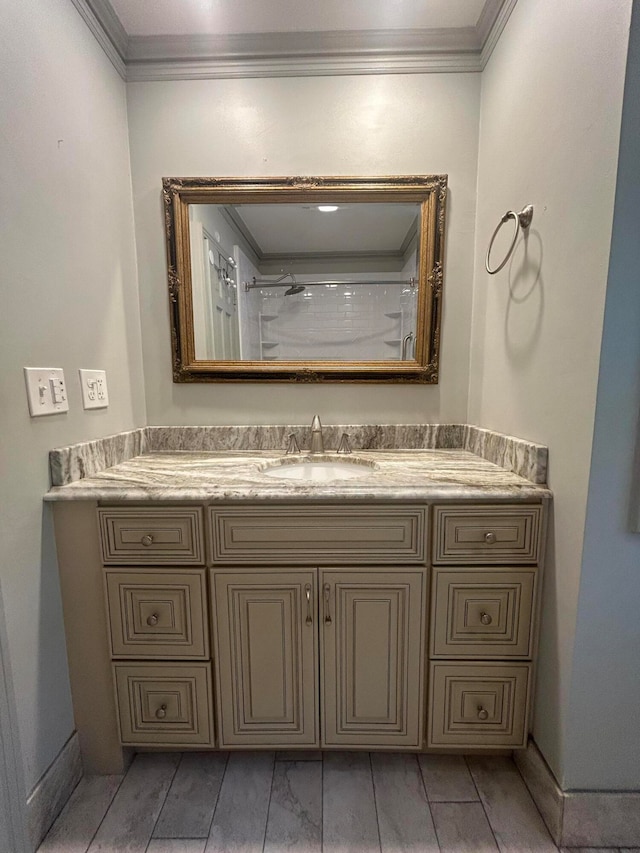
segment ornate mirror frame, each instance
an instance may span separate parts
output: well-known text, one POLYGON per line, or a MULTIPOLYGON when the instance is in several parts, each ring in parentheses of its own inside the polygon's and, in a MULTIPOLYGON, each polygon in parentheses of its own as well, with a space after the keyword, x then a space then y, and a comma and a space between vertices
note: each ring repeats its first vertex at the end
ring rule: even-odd
POLYGON ((163 178, 163 191, 167 253, 174 382, 377 382, 438 384, 438 376, 443 279, 445 214, 447 175, 426 176, 373 177, 185 178, 163 178), (189 223, 189 204, 249 204, 280 203, 323 203, 394 202, 420 203, 421 207, 419 246, 416 346, 414 359, 410 361, 387 360, 373 361, 216 361, 195 359, 189 223))

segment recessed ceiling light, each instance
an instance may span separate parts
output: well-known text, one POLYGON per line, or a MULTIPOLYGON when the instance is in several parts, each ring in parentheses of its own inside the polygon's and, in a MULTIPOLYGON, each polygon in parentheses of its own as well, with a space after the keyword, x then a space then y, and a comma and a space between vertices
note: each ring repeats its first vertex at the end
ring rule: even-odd
POLYGON ((335 205, 318 205, 318 210, 322 212, 333 212, 337 210, 339 206, 335 205))

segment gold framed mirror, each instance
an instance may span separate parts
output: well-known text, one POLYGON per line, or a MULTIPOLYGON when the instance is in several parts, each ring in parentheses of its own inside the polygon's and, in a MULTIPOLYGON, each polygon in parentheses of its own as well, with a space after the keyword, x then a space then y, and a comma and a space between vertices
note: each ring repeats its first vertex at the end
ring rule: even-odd
POLYGON ((163 178, 174 382, 245 381, 438 383, 447 175, 388 177, 184 178, 163 178))

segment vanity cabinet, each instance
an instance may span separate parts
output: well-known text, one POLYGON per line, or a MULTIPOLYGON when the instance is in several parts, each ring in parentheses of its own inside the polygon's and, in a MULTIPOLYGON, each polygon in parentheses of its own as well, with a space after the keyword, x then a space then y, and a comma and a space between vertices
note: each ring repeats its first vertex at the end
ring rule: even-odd
POLYGON ((215 667, 218 679, 217 705, 221 747, 304 746, 309 748, 346 746, 416 748, 422 744, 423 677, 426 604, 426 570, 402 571, 361 568, 357 569, 256 571, 212 570, 213 624, 216 649, 215 667))
POLYGON ((537 617, 542 521, 542 505, 518 505, 435 506, 433 512, 433 539, 430 635, 429 713, 427 727, 427 745, 434 748, 451 747, 526 747, 537 617))
POLYGON ((221 746, 290 746, 419 748, 423 740, 424 649, 426 640, 426 506, 307 506, 210 507, 212 560, 211 581, 221 746))
POLYGON ((252 503, 241 501, 227 504, 102 504, 62 502, 56 505, 56 530, 75 715, 87 772, 112 773, 123 769, 123 747, 187 749, 318 748, 421 750, 522 748, 526 743, 537 630, 545 504, 541 501, 515 503, 252 503))
POLYGON ((213 713, 206 570, 192 566, 204 563, 203 509, 199 507, 152 507, 111 507, 98 509, 109 637, 120 740, 129 746, 201 747, 214 745, 213 713))

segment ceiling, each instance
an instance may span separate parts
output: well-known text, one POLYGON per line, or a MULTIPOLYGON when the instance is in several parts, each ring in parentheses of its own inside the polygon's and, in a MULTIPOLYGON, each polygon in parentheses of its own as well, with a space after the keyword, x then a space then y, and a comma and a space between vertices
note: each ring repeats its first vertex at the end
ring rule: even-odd
POLYGON ((135 81, 255 77, 448 72, 478 72, 483 69, 517 0, 71 0, 123 78, 135 81))
POLYGON ((414 203, 338 204, 336 212, 321 212, 316 204, 286 204, 251 204, 237 205, 230 211, 236 226, 248 241, 260 259, 274 254, 288 256, 335 254, 394 254, 401 260, 417 230, 421 205, 414 203))
POLYGON ((470 27, 475 29, 486 0, 346 0, 259 0, 138 0, 111 0, 111 4, 128 36, 184 35, 276 32, 396 29, 432 29, 470 27))

